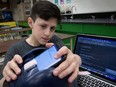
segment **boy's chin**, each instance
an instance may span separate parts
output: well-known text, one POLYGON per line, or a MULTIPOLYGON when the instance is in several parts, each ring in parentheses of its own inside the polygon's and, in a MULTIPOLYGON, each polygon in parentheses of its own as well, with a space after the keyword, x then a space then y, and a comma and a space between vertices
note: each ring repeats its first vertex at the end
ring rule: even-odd
POLYGON ((49 42, 42 42, 39 44, 44 45, 49 42))

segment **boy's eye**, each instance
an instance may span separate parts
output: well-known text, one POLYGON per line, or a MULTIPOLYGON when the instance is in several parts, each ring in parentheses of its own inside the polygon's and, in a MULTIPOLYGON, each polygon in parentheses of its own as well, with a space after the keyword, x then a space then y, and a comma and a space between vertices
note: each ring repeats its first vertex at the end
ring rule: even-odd
POLYGON ((51 29, 49 30, 54 31, 55 29, 55 27, 51 27, 51 29))
MULTIPOLYGON (((46 25, 40 25, 42 29, 47 29, 48 26, 46 25)), ((52 32, 56 30, 54 29, 57 27, 53 26, 51 27, 50 28, 51 33, 52 32)))
POLYGON ((46 27, 45 25, 41 25, 41 26, 44 30, 46 27))

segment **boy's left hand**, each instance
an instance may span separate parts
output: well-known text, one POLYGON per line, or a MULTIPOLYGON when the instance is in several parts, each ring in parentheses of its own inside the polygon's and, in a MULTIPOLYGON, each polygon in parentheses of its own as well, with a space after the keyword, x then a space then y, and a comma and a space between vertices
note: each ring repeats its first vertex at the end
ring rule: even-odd
MULTIPOLYGON (((77 55, 72 53, 72 51, 65 46, 64 46, 60 49, 59 50, 55 56, 55 58, 58 58, 65 54, 67 55, 67 56, 66 60, 59 65, 53 72, 54 75, 60 77, 58 78, 63 78, 70 74, 71 74, 68 80, 69 83, 72 83, 76 78, 79 72, 79 66, 80 66, 82 62, 80 57, 77 55)), ((46 47, 50 47, 55 44, 52 43, 48 43, 47 42, 46 47)))
POLYGON ((72 53, 71 50, 70 50, 65 46, 64 46, 60 49, 59 50, 55 56, 55 58, 58 58, 65 54, 67 55, 67 56, 66 60, 61 63, 53 72, 54 75, 60 77, 58 78, 63 78, 70 74, 71 74, 69 78, 68 77, 68 82, 71 83, 74 81, 77 76, 79 72, 79 67, 81 64, 81 58, 77 55, 72 53))

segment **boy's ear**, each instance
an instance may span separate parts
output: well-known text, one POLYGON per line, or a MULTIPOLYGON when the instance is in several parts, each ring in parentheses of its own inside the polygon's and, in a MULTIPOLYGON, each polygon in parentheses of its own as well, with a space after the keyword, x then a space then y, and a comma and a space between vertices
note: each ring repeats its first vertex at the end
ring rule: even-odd
POLYGON ((28 25, 31 27, 29 28, 33 28, 33 21, 31 17, 29 17, 28 20, 28 25))

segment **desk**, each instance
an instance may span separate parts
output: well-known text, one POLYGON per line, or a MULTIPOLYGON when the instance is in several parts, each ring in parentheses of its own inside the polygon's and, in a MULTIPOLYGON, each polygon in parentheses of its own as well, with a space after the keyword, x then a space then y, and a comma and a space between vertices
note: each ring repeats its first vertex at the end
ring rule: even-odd
POLYGON ((65 44, 65 45, 69 45, 71 50, 74 50, 72 49, 73 47, 72 46, 73 42, 73 38, 75 35, 68 34, 56 33, 54 34, 56 35, 63 40, 68 39, 70 39, 70 43, 69 44, 65 44))
MULTIPOLYGON (((9 40, 5 41, 3 40, 1 41, 0 39, 0 55, 4 54, 12 44, 17 42, 22 39, 17 39, 13 38, 13 40, 9 40)), ((25 29, 16 30, 2 31, 0 33, 1 36, 0 37, 5 34, 6 34, 7 37, 7 33, 9 37, 12 33, 19 33, 27 31, 25 32, 27 32, 32 29, 28 28, 23 28, 25 29)))
POLYGON ((6 52, 10 46, 14 43, 18 42, 18 41, 22 39, 16 39, 14 40, 4 41, 0 42, 0 55, 5 54, 3 53, 7 53, 6 52))

